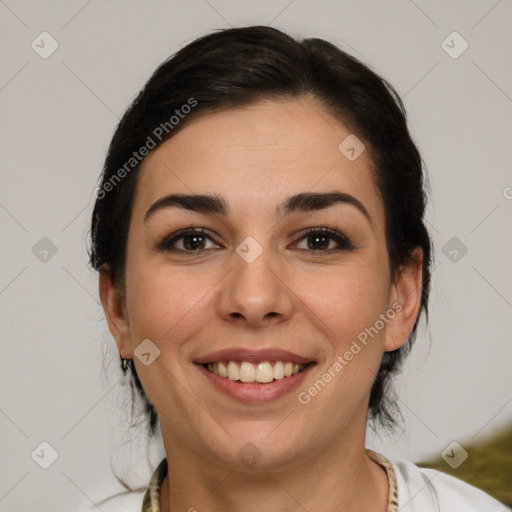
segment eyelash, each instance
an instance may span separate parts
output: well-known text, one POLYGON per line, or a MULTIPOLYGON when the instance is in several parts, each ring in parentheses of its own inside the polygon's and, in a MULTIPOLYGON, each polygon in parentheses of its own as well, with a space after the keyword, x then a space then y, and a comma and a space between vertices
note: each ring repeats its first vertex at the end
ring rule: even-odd
MULTIPOLYGON (((349 237, 333 229, 323 227, 321 228, 311 228, 296 241, 300 241, 316 235, 323 236, 335 241, 340 246, 335 249, 320 249, 316 250, 304 249, 298 249, 312 253, 324 254, 344 250, 346 251, 355 249, 349 237)), ((206 238, 218 245, 212 237, 208 235, 204 229, 200 228, 188 228, 179 231, 171 235, 166 237, 159 243, 157 247, 159 251, 168 252, 199 253, 210 249, 199 249, 195 250, 177 249, 173 246, 178 240, 182 239, 186 236, 198 235, 206 238)))

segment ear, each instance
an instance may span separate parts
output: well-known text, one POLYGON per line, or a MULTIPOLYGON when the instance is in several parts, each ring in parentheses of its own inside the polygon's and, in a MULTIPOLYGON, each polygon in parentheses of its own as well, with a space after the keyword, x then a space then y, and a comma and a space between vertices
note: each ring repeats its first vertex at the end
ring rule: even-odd
POLYGON ((422 290, 422 271, 423 253, 422 248, 418 247, 413 250, 411 257, 411 261, 402 268, 391 288, 390 293, 388 307, 396 312, 395 316, 388 322, 384 347, 384 351, 395 351, 406 343, 411 333, 417 318, 420 309, 422 290))
POLYGON ((99 277, 99 293, 110 331, 115 339, 118 350, 123 357, 132 359, 133 355, 130 340, 130 332, 128 316, 123 295, 113 282, 112 274, 109 269, 106 267, 101 269, 99 277))

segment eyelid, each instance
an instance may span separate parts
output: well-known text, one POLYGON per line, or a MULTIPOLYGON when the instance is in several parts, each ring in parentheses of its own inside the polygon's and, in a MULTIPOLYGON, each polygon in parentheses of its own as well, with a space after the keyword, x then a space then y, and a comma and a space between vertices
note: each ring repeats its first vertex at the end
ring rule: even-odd
POLYGON ((157 249, 161 251, 169 251, 173 250, 181 252, 201 252, 199 251, 186 251, 172 248, 173 243, 187 235, 192 235, 197 234, 201 235, 215 243, 217 245, 221 245, 203 228, 188 227, 177 231, 169 235, 164 237, 157 245, 157 249))
MULTIPOLYGON (((353 250, 355 248, 349 236, 340 231, 323 226, 305 228, 305 229, 293 236, 295 237, 294 245, 306 238, 317 234, 324 235, 337 243, 339 247, 335 249, 319 250, 297 249, 305 252, 323 254, 341 250, 353 250)), ((222 246, 215 239, 206 229, 198 227, 189 227, 177 231, 168 236, 164 237, 157 245, 157 249, 161 251, 172 251, 186 253, 200 253, 210 249, 202 249, 195 251, 189 251, 181 249, 177 249, 172 247, 175 242, 187 235, 201 235, 213 242, 218 246, 222 246)))
POLYGON ((330 228, 321 226, 323 227, 310 227, 305 230, 295 243, 304 239, 310 236, 317 234, 324 235, 333 240, 339 245, 339 249, 321 250, 315 251, 304 249, 305 251, 313 253, 330 253, 336 250, 351 250, 355 248, 350 237, 344 233, 340 231, 330 228))

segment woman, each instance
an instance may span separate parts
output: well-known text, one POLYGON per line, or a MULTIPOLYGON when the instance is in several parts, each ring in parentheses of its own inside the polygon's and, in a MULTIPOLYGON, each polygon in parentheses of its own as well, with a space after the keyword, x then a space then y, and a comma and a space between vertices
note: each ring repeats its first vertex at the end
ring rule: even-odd
POLYGON ((423 221, 425 200, 421 158, 408 132, 403 104, 391 86, 358 61, 322 39, 296 40, 271 27, 249 27, 215 32, 191 43, 158 68, 122 119, 111 142, 92 219, 91 263, 100 273, 100 297, 125 370, 131 370, 132 380, 145 401, 150 435, 160 427, 166 456, 153 474, 142 504, 142 511, 203 510, 287 511, 506 510, 502 505, 479 490, 446 475, 405 462, 392 462, 364 447, 367 421, 393 426, 397 412, 388 390, 390 379, 413 343, 420 314, 427 311, 431 262, 431 242, 423 221))

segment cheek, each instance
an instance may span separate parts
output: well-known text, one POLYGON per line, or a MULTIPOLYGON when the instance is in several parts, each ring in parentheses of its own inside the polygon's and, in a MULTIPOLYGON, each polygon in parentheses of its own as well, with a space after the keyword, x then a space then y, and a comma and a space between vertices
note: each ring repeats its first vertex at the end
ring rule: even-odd
POLYGON ((301 297, 314 314, 317 329, 322 331, 330 345, 323 365, 311 387, 303 389, 298 402, 312 404, 310 414, 315 418, 322 418, 327 429, 327 423, 335 428, 347 420, 356 409, 365 406, 369 393, 382 359, 386 325, 380 319, 387 309, 388 284, 386 272, 376 264, 340 268, 330 272, 324 280, 318 276, 313 280, 315 288, 309 288, 309 292, 301 297))
POLYGON ((357 337, 359 333, 376 322, 387 306, 388 286, 386 274, 377 265, 350 265, 337 267, 326 270, 325 275, 317 274, 302 282, 301 287, 301 297, 304 301, 324 323, 328 330, 329 337, 335 343, 342 345, 357 337))
MULTIPOLYGON (((178 340, 194 326, 198 326, 207 320, 205 316, 205 306, 209 300, 209 294, 218 279, 214 279, 210 272, 193 271, 189 268, 182 269, 176 268, 170 269, 168 265, 163 264, 155 265, 133 265, 133 271, 127 275, 127 287, 128 305, 132 338, 139 339, 148 338, 152 340, 158 345, 173 340, 178 340)), ((172 350, 171 346, 177 346, 167 343, 172 350)))
MULTIPOLYGON (((171 268, 167 265, 158 265, 145 263, 132 266, 132 272, 127 274, 127 291, 131 342, 134 350, 143 339, 150 339, 160 350, 158 357, 152 365, 146 366, 137 362, 137 372, 146 394, 161 416, 166 418, 168 410, 182 418, 189 418, 190 392, 184 394, 182 383, 186 378, 183 362, 206 326, 211 325, 211 317, 214 310, 211 304, 209 291, 213 288, 216 281, 208 272, 200 273, 196 271, 171 268)), ((201 394, 192 392, 197 398, 201 394)))

